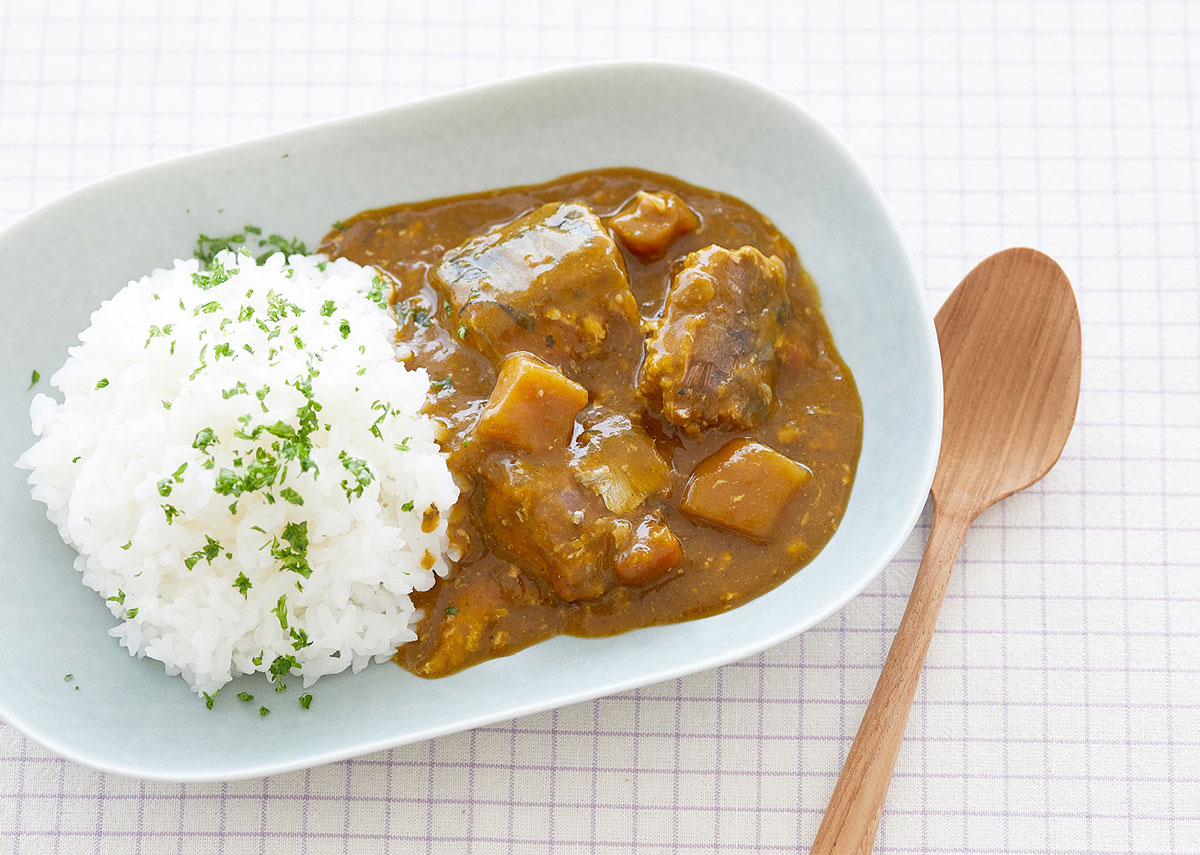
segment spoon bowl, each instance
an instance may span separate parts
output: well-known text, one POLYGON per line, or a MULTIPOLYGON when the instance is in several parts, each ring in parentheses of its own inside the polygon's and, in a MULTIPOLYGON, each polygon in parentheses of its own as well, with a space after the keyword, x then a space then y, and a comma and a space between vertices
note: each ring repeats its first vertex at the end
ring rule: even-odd
POLYGON ((1047 256, 1033 249, 1019 248, 996 253, 974 268, 938 311, 935 319, 942 359, 945 406, 941 454, 932 489, 934 501, 941 506, 977 512, 1041 479, 1057 461, 1074 420, 1080 384, 1081 340, 1079 316, 1070 283, 1060 267, 1047 256))

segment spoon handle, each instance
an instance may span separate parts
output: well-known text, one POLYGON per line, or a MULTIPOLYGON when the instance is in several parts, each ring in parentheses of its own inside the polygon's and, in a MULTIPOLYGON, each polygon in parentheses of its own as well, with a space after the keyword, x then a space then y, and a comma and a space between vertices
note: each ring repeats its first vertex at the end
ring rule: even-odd
POLYGON ((889 785, 932 634, 956 558, 973 516, 940 511, 935 503, 930 535, 912 594, 875 689, 858 730, 811 849, 814 855, 869 855, 875 839, 889 785))

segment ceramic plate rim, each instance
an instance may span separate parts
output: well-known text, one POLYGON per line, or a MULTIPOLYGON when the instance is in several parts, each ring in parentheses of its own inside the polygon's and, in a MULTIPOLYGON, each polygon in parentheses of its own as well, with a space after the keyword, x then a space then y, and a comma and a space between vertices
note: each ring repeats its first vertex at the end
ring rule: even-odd
MULTIPOLYGON (((932 431, 926 441, 920 467, 920 488, 910 497, 896 535, 879 553, 871 569, 821 608, 817 618, 799 622, 767 636, 756 637, 741 646, 654 673, 606 683, 598 688, 581 688, 566 695, 526 702, 517 709, 486 710, 468 718, 334 750, 285 758, 227 772, 209 771, 192 774, 180 769, 150 769, 136 763, 98 761, 58 739, 13 712, 0 691, 0 716, 27 736, 63 757, 99 770, 149 780, 184 782, 227 781, 270 775, 329 763, 523 716, 691 674, 751 656, 794 637, 842 609, 881 573, 902 546, 921 515, 936 466, 942 415, 940 359, 932 319, 926 311, 926 324, 918 329, 931 367, 930 379, 936 392, 927 403, 932 431)), ((280 132, 180 155, 105 177, 68 192, 23 215, 0 232, 0 240, 15 229, 41 217, 51 216, 61 207, 135 175, 151 175, 196 160, 272 140, 281 142, 320 129, 331 129, 373 117, 404 113, 415 107, 473 99, 490 94, 498 98, 572 76, 604 74, 610 69, 645 69, 650 73, 704 76, 750 88, 756 97, 774 101, 779 109, 799 115, 836 146, 846 164, 866 186, 898 246, 904 247, 899 230, 883 199, 857 158, 840 140, 798 104, 756 82, 723 71, 677 62, 635 60, 587 63, 501 80, 280 132)), ((907 251, 901 250, 904 276, 914 293, 908 296, 924 306, 924 294, 920 291, 907 251)))

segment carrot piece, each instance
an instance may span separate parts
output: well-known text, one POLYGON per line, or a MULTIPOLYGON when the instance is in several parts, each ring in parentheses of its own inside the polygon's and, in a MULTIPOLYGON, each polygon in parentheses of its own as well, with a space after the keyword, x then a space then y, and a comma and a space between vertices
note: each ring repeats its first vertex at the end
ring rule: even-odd
POLYGON ((683 200, 674 194, 666 191, 651 193, 639 190, 630 205, 610 221, 611 228, 633 254, 644 261, 653 260, 662 256, 677 238, 698 228, 700 222, 683 200))
POLYGON ((664 575, 683 558, 682 545, 666 523, 652 517, 647 517, 639 525, 633 536, 633 541, 616 556, 613 567, 617 577, 624 583, 637 586, 656 581, 664 575))

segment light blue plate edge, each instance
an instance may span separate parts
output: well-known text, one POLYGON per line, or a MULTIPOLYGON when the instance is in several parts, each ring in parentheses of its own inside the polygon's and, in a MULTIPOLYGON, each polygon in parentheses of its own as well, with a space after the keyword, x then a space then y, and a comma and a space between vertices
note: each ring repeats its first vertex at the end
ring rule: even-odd
MULTIPOLYGON (((856 584, 796 625, 701 660, 624 679, 616 679, 534 702, 515 704, 456 719, 452 723, 409 731, 400 737, 375 739, 339 748, 240 768, 235 765, 195 772, 184 769, 158 768, 92 755, 40 728, 37 723, 15 714, 0 696, 0 716, 54 752, 101 770, 153 780, 186 781, 217 781, 268 775, 326 763, 517 717, 689 674, 753 655, 792 637, 839 610, 873 580, 904 543, 922 511, 936 464, 942 413, 940 363, 932 320, 926 315, 921 342, 930 371, 927 379, 932 392, 923 399, 925 421, 931 427, 914 469, 916 487, 887 525, 892 535, 873 566, 856 577, 856 584)), ((0 239, 26 228, 36 227, 40 217, 52 218, 60 206, 77 204, 93 193, 109 192, 132 178, 138 179, 182 165, 237 152, 269 142, 284 144, 303 139, 309 132, 354 125, 429 105, 451 105, 484 97, 500 99, 543 84, 595 83, 596 76, 644 75, 651 79, 665 75, 698 86, 743 88, 748 97, 773 102, 780 111, 807 125, 807 130, 838 150, 857 181, 870 193, 890 229, 889 237, 898 251, 895 258, 905 266, 897 280, 904 282, 917 306, 925 303, 895 225, 872 182, 847 148, 806 111, 773 91, 738 76, 678 63, 650 62, 617 62, 593 64, 521 77, 385 109, 168 160, 103 180, 72 192, 23 217, 7 229, 0 239)))

